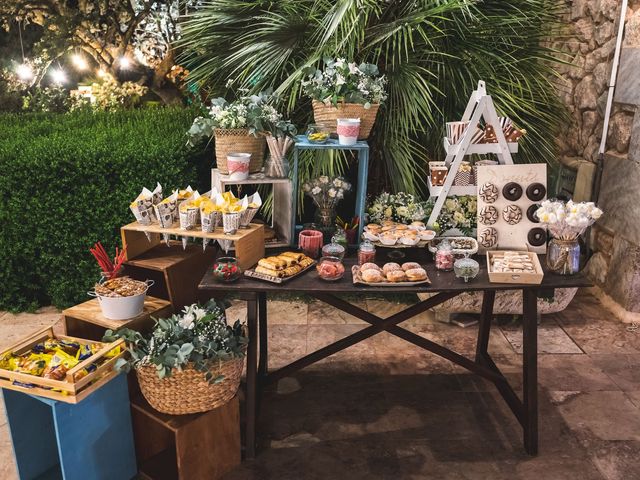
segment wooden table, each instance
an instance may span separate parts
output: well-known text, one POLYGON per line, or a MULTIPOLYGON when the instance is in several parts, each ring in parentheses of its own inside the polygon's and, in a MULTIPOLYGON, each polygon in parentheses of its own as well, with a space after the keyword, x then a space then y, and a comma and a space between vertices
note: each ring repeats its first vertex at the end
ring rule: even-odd
MULTIPOLYGON (((541 285, 509 284, 489 283, 484 258, 479 258, 480 273, 470 284, 455 278, 454 272, 437 272, 433 264, 424 257, 412 258, 408 254, 405 261, 416 260, 425 265, 431 281, 430 285, 406 287, 372 287, 352 284, 351 267, 357 260, 350 258, 345 259, 346 274, 342 280, 335 282, 326 282, 320 279, 315 271, 311 271, 286 283, 278 285, 247 278, 231 284, 216 283, 210 273, 206 273, 200 284, 201 295, 212 296, 222 291, 232 292, 247 301, 249 340, 247 355, 246 398, 246 458, 255 456, 255 432, 257 400, 263 387, 381 332, 386 331, 452 362, 493 382, 501 395, 523 428, 525 451, 536 456, 538 448, 537 347, 537 298, 552 295, 554 289, 590 286, 589 281, 582 275, 560 276, 546 272, 541 285), (273 292, 295 292, 307 294, 371 324, 361 330, 305 356, 275 371, 268 372, 267 317, 267 295, 273 292), (401 323, 466 291, 483 291, 483 304, 474 359, 470 359, 401 327, 401 323), (523 389, 522 401, 489 355, 488 347, 495 293, 504 290, 521 290, 523 294, 523 389), (351 304, 338 296, 345 293, 358 294, 431 293, 435 295, 384 319, 351 304), (258 341, 261 347, 258 359, 258 341)), ((381 259, 376 262, 381 265, 389 259, 381 259)), ((413 255, 425 255, 414 251, 413 255)))

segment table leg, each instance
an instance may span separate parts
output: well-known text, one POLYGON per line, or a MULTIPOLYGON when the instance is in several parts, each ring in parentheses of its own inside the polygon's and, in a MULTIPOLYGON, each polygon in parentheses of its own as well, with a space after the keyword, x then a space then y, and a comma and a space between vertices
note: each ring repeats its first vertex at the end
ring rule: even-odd
POLYGON ((524 415, 524 442, 525 450, 531 455, 536 455, 538 452, 538 396, 537 373, 537 291, 528 289, 523 289, 523 393, 524 415))
POLYGON ((479 328, 476 351, 476 362, 480 362, 482 354, 488 354, 488 347, 491 324, 493 317, 493 309, 495 297, 495 291, 491 290, 486 290, 483 294, 483 299, 481 315, 479 324, 479 328))
POLYGON ((246 392, 246 417, 245 440, 245 458, 250 459, 255 458, 256 426, 256 374, 257 352, 257 330, 258 302, 257 293, 247 300, 247 309, 248 331, 249 339, 247 353, 246 392))
POLYGON ((268 373, 268 338, 267 315, 267 293, 259 293, 258 302, 259 341, 259 353, 258 374, 260 380, 268 373))

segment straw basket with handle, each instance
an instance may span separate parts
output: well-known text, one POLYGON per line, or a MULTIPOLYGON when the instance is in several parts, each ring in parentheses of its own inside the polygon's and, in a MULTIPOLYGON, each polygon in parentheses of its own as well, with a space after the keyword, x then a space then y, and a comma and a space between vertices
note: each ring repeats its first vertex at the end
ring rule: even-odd
POLYGON ((263 164, 266 145, 266 141, 263 135, 255 136, 250 134, 248 129, 214 129, 215 143, 215 151, 217 166, 220 172, 225 175, 229 174, 229 170, 227 164, 227 154, 235 152, 251 153, 251 158, 249 169, 249 173, 257 173, 261 171, 263 164))
POLYGON ((337 118, 360 118, 360 129, 359 140, 366 140, 369 136, 375 122, 380 105, 373 103, 369 109, 365 109, 363 104, 340 102, 337 106, 331 105, 328 106, 322 102, 314 99, 312 103, 314 114, 314 122, 320 124, 324 124, 330 129, 332 134, 337 134, 337 118))
POLYGON ((196 370, 191 363, 181 370, 173 369, 170 376, 160 379, 155 365, 141 365, 136 368, 136 373, 142 393, 151 406, 162 413, 177 415, 205 412, 219 407, 225 404, 235 396, 239 387, 244 364, 244 356, 227 360, 220 360, 212 361, 209 372, 216 378, 222 377, 221 381, 211 382, 205 377, 205 373, 196 370))

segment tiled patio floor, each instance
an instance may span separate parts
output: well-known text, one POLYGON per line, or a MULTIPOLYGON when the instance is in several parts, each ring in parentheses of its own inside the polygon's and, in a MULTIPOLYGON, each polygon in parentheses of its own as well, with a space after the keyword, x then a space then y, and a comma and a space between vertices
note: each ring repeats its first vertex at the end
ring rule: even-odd
MULTIPOLYGON (((259 426, 260 452, 255 461, 245 463, 224 480, 249 479, 533 479, 537 480, 592 479, 623 480, 640 478, 640 331, 633 332, 613 318, 589 293, 580 293, 564 313, 543 317, 539 335, 540 429, 540 455, 529 458, 523 451, 519 425, 491 384, 385 332, 286 379, 268 392, 262 408, 259 426)), ((332 307, 311 303, 270 302, 270 366, 279 366, 361 328, 361 321, 335 312, 332 307)), ((435 322, 431 314, 424 314, 408 323, 414 331, 470 356, 475 348, 476 326, 465 329, 435 322)), ((489 346, 502 370, 517 384, 522 360, 520 353, 521 329, 513 323, 494 328, 489 346)), ((40 326, 58 320, 55 311, 48 310, 39 315, 0 315, 0 348, 40 326)), ((4 415, 0 412, 0 479, 16 479, 4 415)), ((400 307, 380 300, 360 299, 357 303, 378 314, 389 315, 400 307)), ((229 313, 230 320, 245 316, 241 305, 235 305, 229 313)))

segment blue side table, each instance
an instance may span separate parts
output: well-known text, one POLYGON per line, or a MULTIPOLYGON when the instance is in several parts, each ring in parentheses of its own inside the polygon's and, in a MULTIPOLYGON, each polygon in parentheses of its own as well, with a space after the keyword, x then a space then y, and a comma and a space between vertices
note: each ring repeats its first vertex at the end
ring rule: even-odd
POLYGON ((369 164, 369 144, 365 141, 359 141, 353 145, 340 145, 336 139, 329 139, 325 144, 316 144, 309 142, 305 135, 297 135, 294 147, 294 160, 292 180, 293 186, 292 229, 292 237, 293 245, 297 243, 295 232, 297 212, 298 192, 299 187, 298 180, 299 154, 300 150, 343 150, 356 151, 358 154, 358 176, 356 192, 356 200, 355 213, 360 219, 357 240, 359 242, 363 232, 367 187, 367 183, 369 164))
POLYGON ((70 404, 6 389, 2 390, 20 480, 42 479, 85 480, 126 480, 135 476, 137 471, 131 421, 131 416, 126 375, 120 374, 77 404, 70 404))

